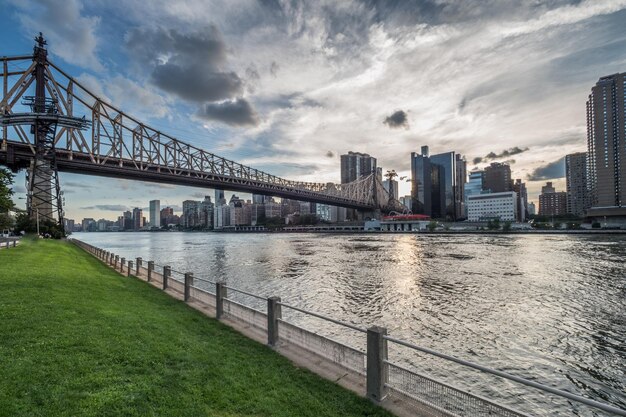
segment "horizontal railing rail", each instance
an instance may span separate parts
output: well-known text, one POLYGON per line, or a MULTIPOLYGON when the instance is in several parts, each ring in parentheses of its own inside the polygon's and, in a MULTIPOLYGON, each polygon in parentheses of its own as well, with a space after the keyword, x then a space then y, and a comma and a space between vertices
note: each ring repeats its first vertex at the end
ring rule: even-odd
POLYGON ((624 410, 577 395, 523 378, 467 361, 430 349, 426 348, 389 336, 382 336, 385 340, 425 353, 468 367, 528 386, 535 388, 548 393, 579 402, 583 404, 622 416, 626 416, 626 410, 624 410))
POLYGON ((389 393, 397 393, 413 401, 429 408, 432 415, 458 416, 464 415, 481 416, 525 417, 526 415, 484 397, 471 393, 427 375, 406 368, 388 360, 388 342, 536 389, 545 394, 549 394, 616 415, 626 416, 626 410, 478 364, 408 342, 388 335, 386 329, 374 326, 366 328, 345 322, 283 302, 279 297, 265 297, 204 278, 194 277, 192 273, 173 270, 170 266, 157 264, 137 258, 136 263, 113 253, 72 238, 74 243, 124 275, 134 275, 167 289, 169 279, 176 282, 174 289, 180 294, 184 292, 184 301, 189 302, 194 300, 214 308, 216 319, 226 316, 267 332, 268 344, 273 347, 279 347, 279 342, 294 344, 334 363, 366 377, 366 396, 376 402, 383 402, 389 393), (294 324, 282 318, 282 307, 338 325, 367 335, 367 348, 365 352, 294 324), (267 311, 263 311, 227 297, 230 291, 267 302, 267 311), (196 286, 197 281, 215 285, 215 292, 196 286), (184 276, 183 281, 174 278, 172 273, 184 276), (158 266, 162 274, 155 271, 158 266))
POLYGON ((349 328, 358 332, 367 333, 367 329, 363 328, 347 323, 343 322, 321 314, 312 312, 295 306, 280 302, 279 305, 317 318, 345 327, 349 328))

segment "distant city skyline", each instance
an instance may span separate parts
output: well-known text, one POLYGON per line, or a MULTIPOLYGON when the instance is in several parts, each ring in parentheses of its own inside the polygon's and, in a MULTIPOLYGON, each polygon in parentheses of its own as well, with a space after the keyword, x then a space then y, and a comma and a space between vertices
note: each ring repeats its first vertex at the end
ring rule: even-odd
MULTIPOLYGON (((210 1, 200 5, 190 2, 124 2, 124 6, 72 0, 56 4, 33 1, 4 1, 0 25, 4 56, 30 52, 34 34, 41 30, 48 39, 52 59, 104 98, 155 127, 218 154, 289 179, 340 183, 340 155, 352 151, 370 154, 384 170, 395 169, 401 177, 410 173, 410 154, 427 144, 434 155, 453 151, 466 157, 469 171, 497 162, 510 162, 513 177, 525 180, 530 201, 536 201, 541 185, 551 180, 557 189, 565 190, 565 155, 587 150, 585 104, 591 87, 600 77, 626 71, 625 0, 537 3, 502 2, 486 4, 416 2, 409 5, 366 2, 267 4, 249 2, 233 7, 226 1, 210 1), (196 51, 185 47, 190 40, 199 47, 196 51)), ((146 204, 156 193, 164 205, 174 205, 197 195, 213 195, 213 191, 61 173, 68 218, 111 217, 117 205, 148 210, 146 204)), ((24 195, 24 172, 16 176, 16 200, 24 195)), ((410 194, 410 183, 399 182, 399 196, 410 194)))

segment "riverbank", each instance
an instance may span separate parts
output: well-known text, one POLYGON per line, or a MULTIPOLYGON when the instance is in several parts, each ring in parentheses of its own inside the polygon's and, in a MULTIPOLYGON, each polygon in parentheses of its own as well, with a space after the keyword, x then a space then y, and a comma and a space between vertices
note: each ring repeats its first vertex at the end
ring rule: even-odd
POLYGON ((295 366, 269 348, 246 337, 195 310, 142 281, 122 277, 77 247, 67 242, 43 240, 24 240, 16 249, 0 252, 0 315, 3 321, 0 327, 0 375, 0 414, 16 416, 45 415, 115 415, 336 416, 391 415, 363 398, 295 366))

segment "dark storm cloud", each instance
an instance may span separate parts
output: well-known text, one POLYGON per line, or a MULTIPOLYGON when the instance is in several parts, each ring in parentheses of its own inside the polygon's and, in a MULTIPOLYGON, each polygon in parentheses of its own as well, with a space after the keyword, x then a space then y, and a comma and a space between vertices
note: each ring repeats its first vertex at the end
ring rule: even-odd
POLYGON ((259 120, 258 116, 248 101, 242 98, 216 103, 207 103, 200 108, 196 115, 205 120, 217 120, 232 126, 254 126, 258 124, 259 120))
POLYGON ((408 129, 409 127, 408 121, 408 117, 406 112, 402 110, 398 110, 391 114, 390 116, 386 117, 383 123, 388 125, 390 129, 403 128, 408 129))
MULTIPOLYGON (((258 124, 258 115, 249 102, 241 97, 244 91, 245 83, 236 72, 226 70, 227 58, 227 47, 216 27, 212 25, 202 30, 184 33, 174 29, 159 28, 154 30, 142 29, 131 30, 126 37, 126 45, 131 52, 152 65, 150 77, 151 82, 161 89, 191 102, 202 103, 196 114, 204 120, 218 121, 233 126, 253 126, 258 124)), ((251 64, 246 71, 246 77, 251 84, 257 82, 260 76, 255 66, 251 64)))
POLYGON ((504 150, 500 153, 496 154, 495 152, 491 152, 483 157, 477 157, 472 160, 473 164, 478 164, 482 162, 488 162, 495 159, 504 158, 519 154, 525 152, 529 150, 529 148, 520 148, 516 146, 509 149, 504 150))
POLYGON ((329 150, 329 151, 326 152, 325 156, 329 158, 333 158, 335 156, 334 152, 329 150))
POLYGON ((168 29, 160 28, 155 30, 139 29, 131 30, 126 37, 126 45, 135 57, 139 58, 152 65, 150 79, 152 83, 163 90, 186 100, 200 102, 221 100, 234 97, 242 93, 243 89, 243 82, 236 73, 224 70, 226 62, 226 46, 217 30, 213 25, 204 30, 191 33, 182 33, 174 29, 168 29))
POLYGON ((130 210, 130 208, 124 205, 95 205, 93 206, 81 207, 81 209, 86 210, 95 210, 114 211, 126 211, 130 210))
POLYGON ((560 159, 542 166, 540 166, 533 170, 526 178, 530 181, 539 181, 553 179, 557 178, 561 178, 565 176, 565 158, 560 158, 560 159))

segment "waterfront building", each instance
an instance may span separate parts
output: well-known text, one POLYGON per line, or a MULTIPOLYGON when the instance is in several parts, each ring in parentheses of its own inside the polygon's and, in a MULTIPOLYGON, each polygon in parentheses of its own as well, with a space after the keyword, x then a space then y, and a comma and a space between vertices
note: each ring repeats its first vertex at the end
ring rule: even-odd
POLYGON ((130 211, 126 211, 124 212, 123 213, 123 224, 119 225, 121 230, 132 230, 133 228, 133 213, 130 211))
POLYGON ((186 228, 190 228, 200 226, 200 201, 188 200, 184 200, 182 206, 182 213, 181 220, 182 226, 186 228))
POLYGON ((105 219, 101 219, 96 222, 96 230, 99 232, 106 232, 109 225, 109 223, 113 223, 105 219))
POLYGON ((91 218, 84 218, 81 223, 82 227, 82 231, 87 232, 92 232, 96 231, 96 223, 95 219, 91 218))
POLYGON ((428 146, 422 146, 420 155, 415 152, 411 153, 412 201, 412 211, 417 214, 422 214, 437 218, 455 220, 463 217, 463 203, 461 199, 464 194, 461 190, 462 184, 457 183, 465 174, 466 168, 464 159, 458 158, 455 152, 448 152, 430 156, 428 146), (457 161, 463 166, 457 168, 457 161))
POLYGON ((221 229, 225 227, 230 226, 230 216, 231 210, 229 204, 223 204, 215 207, 214 212, 214 229, 221 229))
POLYGON ((281 217, 286 217, 293 214, 299 213, 300 209, 300 202, 298 201, 284 198, 282 199, 281 200, 281 217))
MULTIPOLYGON (((246 202, 235 195, 233 195, 230 200, 229 205, 230 210, 229 221, 228 225, 231 226, 250 225, 251 221, 251 214, 250 203, 246 203, 246 202)), ((223 225, 226 226, 226 223, 223 225)))
POLYGON ((547 182, 545 186, 542 187, 542 191, 539 197, 539 216, 554 216, 565 215, 567 212, 567 192, 556 192, 556 191, 551 182, 547 182))
POLYGON ((588 208, 587 187, 587 177, 586 168, 587 164, 585 152, 570 154, 565 156, 566 171, 566 182, 567 204, 567 213, 577 216, 583 217, 588 208))
POLYGON ((593 88, 586 104, 587 118, 587 186, 590 207, 586 214, 591 217, 616 216, 626 221, 626 72, 602 77, 593 88))
POLYGON ((253 203, 251 209, 251 226, 255 226, 264 220, 266 216, 265 215, 265 203, 253 203))
POLYGON ((455 219, 458 220, 466 217, 465 202, 465 185, 467 182, 467 163, 464 157, 459 154, 456 154, 456 159, 455 166, 456 170, 455 189, 455 219))
POLYGON ((468 221, 483 221, 495 219, 503 221, 516 221, 518 217, 518 205, 517 194, 513 191, 506 192, 477 194, 467 196, 468 206, 468 221))
MULTIPOLYGON (((368 154, 355 152, 348 152, 348 154, 340 155, 341 167, 341 183, 348 183, 354 181, 363 176, 367 176, 374 172, 378 172, 376 164, 376 158, 372 157, 368 154)), ((380 174, 382 180, 382 171, 381 169, 380 174)))
POLYGON ((517 195, 517 206, 518 204, 517 215, 518 215, 517 220, 519 222, 525 222, 528 217, 528 208, 527 210, 528 202, 528 196, 526 186, 524 182, 520 179, 516 179, 513 185, 513 191, 515 191, 517 195))
POLYGON ((483 190, 488 190, 492 193, 496 193, 513 191, 513 184, 510 166, 505 163, 494 162, 484 169, 484 173, 483 190))
POLYGON ((64 225, 64 229, 66 233, 69 232, 73 232, 75 228, 75 221, 72 219, 65 218, 63 219, 64 225))
POLYGON ((211 200, 211 196, 205 196, 204 200, 199 204, 199 224, 205 228, 209 229, 213 227, 213 221, 214 217, 213 215, 214 209, 214 205, 211 200))
POLYGON ((160 210, 160 219, 161 225, 167 226, 168 224, 168 217, 173 216, 174 214, 173 208, 169 207, 166 207, 160 210))
POLYGON ((320 220, 333 223, 346 221, 347 215, 347 209, 342 207, 333 206, 325 204, 316 204, 316 215, 320 220))
POLYGON ((267 219, 281 216, 281 204, 277 203, 274 199, 270 199, 270 201, 267 201, 264 205, 265 216, 267 219))
POLYGON ((472 195, 477 195, 483 193, 484 171, 478 170, 474 170, 469 173, 469 180, 464 185, 464 195, 465 215, 467 218, 467 198, 472 195))
POLYGON ((144 220, 143 213, 142 209, 138 208, 134 208, 132 212, 132 225, 133 225, 132 229, 135 230, 139 230, 143 228, 144 226, 144 220))
POLYGON ((302 215, 309 215, 312 213, 311 208, 311 203, 307 202, 300 201, 299 204, 299 214, 302 215))
POLYGON ((227 204, 226 203, 225 194, 224 190, 219 189, 215 189, 215 205, 227 204))
POLYGON ((536 215, 536 207, 534 202, 529 202, 528 205, 528 212, 529 216, 533 216, 536 215))
POLYGON ((150 227, 155 228, 159 228, 161 227, 160 204, 160 200, 151 200, 149 203, 149 221, 150 227))

